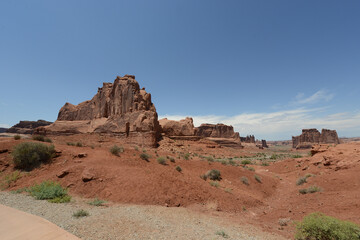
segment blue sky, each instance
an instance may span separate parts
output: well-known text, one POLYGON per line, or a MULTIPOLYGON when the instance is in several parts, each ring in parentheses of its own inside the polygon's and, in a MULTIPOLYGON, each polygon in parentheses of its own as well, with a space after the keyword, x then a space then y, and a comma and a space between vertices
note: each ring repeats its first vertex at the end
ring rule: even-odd
POLYGON ((232 124, 241 135, 253 134, 257 137, 271 140, 278 139, 290 139, 292 135, 299 135, 302 128, 312 127, 336 129, 340 136, 360 136, 360 1, 320 1, 256 0, 216 1, 212 0, 146 1, 59 1, 47 0, 22 1, 2 0, 0 4, 0 126, 10 126, 21 120, 56 120, 59 109, 67 102, 75 104, 91 99, 103 82, 112 82, 117 75, 134 74, 142 87, 152 94, 153 101, 160 117, 177 119, 192 115, 196 126, 203 122, 232 124))

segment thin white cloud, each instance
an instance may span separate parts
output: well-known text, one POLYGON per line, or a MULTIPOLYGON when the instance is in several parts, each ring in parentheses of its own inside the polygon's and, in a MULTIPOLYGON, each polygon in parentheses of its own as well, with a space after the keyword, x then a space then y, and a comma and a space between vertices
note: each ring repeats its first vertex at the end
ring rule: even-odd
POLYGON ((7 124, 4 124, 0 123, 0 127, 3 128, 10 128, 11 126, 7 124))
POLYGON ((298 93, 296 97, 294 102, 291 103, 293 104, 312 104, 323 101, 323 102, 327 102, 331 100, 334 96, 335 95, 325 90, 320 90, 308 97, 307 96, 306 98, 304 93, 298 93))
MULTIPOLYGON (((267 113, 245 113, 233 116, 218 116, 214 115, 202 116, 192 116, 194 120, 194 125, 198 126, 202 123, 213 123, 211 124, 222 123, 232 125, 236 131, 240 132, 240 136, 245 136, 250 134, 254 134, 256 138, 261 139, 274 140, 291 139, 291 136, 299 135, 302 128, 317 128, 320 130, 323 128, 336 129, 340 136, 360 136, 360 113, 358 112, 353 113, 345 112, 333 114, 324 114, 327 108, 314 108, 312 109, 300 108, 295 110, 278 111, 267 113), (323 112, 324 116, 318 117, 319 112, 323 112)), ((185 118, 186 116, 177 115, 173 116, 169 115, 160 116, 159 119, 166 117, 173 120, 179 120, 185 118)))

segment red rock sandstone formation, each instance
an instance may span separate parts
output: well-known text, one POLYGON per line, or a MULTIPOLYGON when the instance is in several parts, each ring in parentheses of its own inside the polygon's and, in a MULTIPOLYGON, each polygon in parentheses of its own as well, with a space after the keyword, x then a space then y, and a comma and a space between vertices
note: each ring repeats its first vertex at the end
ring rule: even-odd
POLYGON ((166 118, 159 120, 160 125, 163 133, 167 136, 194 136, 195 131, 192 118, 186 117, 188 118, 183 119, 179 121, 171 120, 169 120, 166 118))
POLYGON ((222 124, 201 124, 199 127, 195 128, 195 135, 198 136, 202 137, 221 138, 231 138, 238 139, 239 137, 239 133, 234 131, 233 127, 228 125, 222 124))
POLYGON ((316 129, 302 129, 302 134, 298 136, 292 137, 293 147, 294 148, 311 148, 312 145, 321 143, 326 144, 330 144, 335 143, 333 144, 338 144, 340 143, 336 130, 334 130, 322 129, 321 135, 320 132, 316 129))
POLYGON ((117 77, 113 83, 104 83, 102 88, 99 88, 97 94, 90 100, 81 103, 77 105, 67 103, 60 109, 57 120, 51 125, 43 129, 46 133, 55 134, 94 133, 106 133, 118 136, 125 139, 129 143, 151 146, 156 146, 160 131, 157 113, 154 105, 151 100, 151 94, 140 88, 138 83, 133 75, 126 75, 123 77, 117 77))
POLYGON ((17 124, 6 130, 6 132, 11 133, 28 134, 32 134, 36 128, 43 126, 46 126, 52 124, 52 122, 50 122, 43 120, 39 120, 37 121, 21 121, 17 124))
POLYGON ((255 139, 254 135, 249 135, 245 137, 240 137, 241 142, 250 143, 254 143, 256 142, 255 139))

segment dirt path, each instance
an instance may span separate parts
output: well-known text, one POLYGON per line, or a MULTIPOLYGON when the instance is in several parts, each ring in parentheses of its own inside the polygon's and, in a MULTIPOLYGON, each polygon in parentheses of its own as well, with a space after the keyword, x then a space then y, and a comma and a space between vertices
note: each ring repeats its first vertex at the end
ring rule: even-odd
POLYGON ((31 197, 21 194, 14 194, 6 192, 0 192, 0 203, 36 215, 43 217, 82 239, 105 239, 202 239, 222 239, 228 235, 228 239, 240 239, 263 240, 267 239, 272 240, 284 238, 263 232, 257 228, 247 225, 241 225, 235 222, 231 222, 228 218, 206 214, 184 208, 170 208, 158 206, 118 205, 111 205, 107 207, 97 207, 89 205, 82 199, 76 199, 70 203, 66 204, 53 204, 46 201, 35 200, 31 197), (84 209, 90 213, 90 216, 78 219, 72 217, 72 214, 79 209, 84 209), (225 235, 221 236, 222 231, 225 235))

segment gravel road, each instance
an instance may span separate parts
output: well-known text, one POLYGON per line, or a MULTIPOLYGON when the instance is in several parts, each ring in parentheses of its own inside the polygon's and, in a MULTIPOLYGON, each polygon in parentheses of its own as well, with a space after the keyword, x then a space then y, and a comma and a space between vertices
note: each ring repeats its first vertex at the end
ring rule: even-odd
POLYGON ((31 197, 24 194, 15 194, 7 192, 0 192, 0 204, 15 208, 25 212, 40 216, 50 221, 82 239, 87 240, 144 239, 178 239, 182 240, 197 239, 221 239, 264 240, 283 239, 283 238, 262 232, 257 229, 251 229, 240 226, 224 220, 219 217, 215 217, 200 213, 184 208, 170 208, 158 206, 118 205, 102 206, 98 207, 87 204, 86 200, 75 198, 70 203, 62 204, 50 203, 46 201, 36 200, 31 197), (89 212, 89 216, 77 219, 71 215, 79 209, 83 209, 89 212), (227 236, 220 236, 222 230, 227 236))

